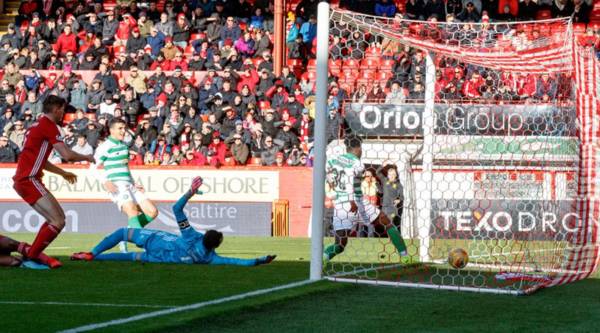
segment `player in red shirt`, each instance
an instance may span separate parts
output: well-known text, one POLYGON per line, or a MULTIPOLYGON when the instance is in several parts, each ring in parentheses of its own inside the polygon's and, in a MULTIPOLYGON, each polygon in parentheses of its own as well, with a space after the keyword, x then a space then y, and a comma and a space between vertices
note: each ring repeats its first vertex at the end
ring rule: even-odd
MULTIPOLYGON (((34 260, 38 259, 40 254, 57 236, 64 227, 65 223, 65 215, 62 208, 54 196, 47 190, 42 182, 43 170, 60 175, 71 184, 76 182, 77 176, 58 167, 47 161, 53 149, 59 153, 63 159, 69 162, 86 161, 96 163, 92 155, 82 155, 75 152, 65 145, 61 136, 58 125, 62 120, 67 102, 62 98, 51 95, 46 98, 43 104, 43 114, 36 123, 31 126, 26 135, 23 149, 19 157, 16 173, 13 178, 15 191, 37 212, 46 219, 27 253, 26 257, 34 260)), ((59 268, 62 264, 57 260, 53 258, 49 264, 50 268, 59 268)))

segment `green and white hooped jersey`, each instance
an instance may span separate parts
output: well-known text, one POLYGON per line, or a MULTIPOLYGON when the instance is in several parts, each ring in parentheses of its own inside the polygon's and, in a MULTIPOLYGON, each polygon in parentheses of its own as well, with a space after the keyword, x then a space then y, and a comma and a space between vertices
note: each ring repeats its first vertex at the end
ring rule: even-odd
POLYGON ((359 158, 352 154, 348 153, 337 156, 327 161, 326 169, 327 173, 327 181, 333 188, 335 195, 334 203, 338 204, 348 202, 353 200, 358 201, 362 200, 363 194, 361 188, 362 176, 364 169, 364 167, 359 158))
POLYGON ((95 154, 96 165, 92 167, 96 167, 99 165, 104 165, 104 169, 100 175, 103 181, 120 182, 124 182, 133 183, 133 179, 128 165, 129 161, 129 147, 121 141, 115 139, 109 136, 102 144, 97 147, 95 154))

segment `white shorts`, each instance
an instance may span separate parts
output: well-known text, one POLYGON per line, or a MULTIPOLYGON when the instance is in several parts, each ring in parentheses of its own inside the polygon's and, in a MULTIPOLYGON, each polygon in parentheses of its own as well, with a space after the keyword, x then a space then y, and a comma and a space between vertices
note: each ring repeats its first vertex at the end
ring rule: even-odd
POLYGON ((349 201, 341 204, 336 204, 334 209, 333 222, 333 227, 334 231, 352 229, 356 223, 362 223, 366 225, 370 224, 377 219, 381 211, 366 199, 361 202, 356 202, 359 210, 355 213, 350 212, 351 206, 349 201))
POLYGON ((132 184, 119 182, 114 183, 118 189, 117 193, 110 193, 111 200, 118 206, 119 210, 122 210, 123 205, 128 202, 133 202, 137 205, 146 200, 147 198, 144 193, 140 191, 132 184))

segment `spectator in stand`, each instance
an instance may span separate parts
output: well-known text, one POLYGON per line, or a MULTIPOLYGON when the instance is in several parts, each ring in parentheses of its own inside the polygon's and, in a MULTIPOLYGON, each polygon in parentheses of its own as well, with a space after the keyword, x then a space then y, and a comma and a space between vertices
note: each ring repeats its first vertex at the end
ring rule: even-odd
POLYGON ((14 18, 17 25, 21 25, 21 22, 31 20, 33 16, 34 12, 39 12, 41 8, 40 7, 40 2, 33 0, 26 0, 21 2, 18 9, 18 15, 14 18))
POLYGON ((390 18, 395 16, 397 8, 396 7, 395 3, 391 2, 388 0, 380 0, 376 2, 374 9, 375 15, 378 16, 388 17, 390 18))
POLYGON ((177 20, 173 27, 173 43, 178 47, 184 49, 186 48, 188 40, 190 39, 190 25, 184 13, 177 14, 177 20))
POLYGON ((460 14, 458 14, 456 18, 462 22, 479 22, 481 18, 480 14, 479 13, 472 2, 468 2, 465 8, 460 14))
POLYGON ((89 122, 89 120, 85 115, 84 111, 81 109, 77 109, 76 113, 76 117, 69 125, 73 127, 75 132, 80 133, 84 133, 86 129, 89 122))
POLYGON ((0 163, 16 163, 19 152, 18 148, 13 143, 9 141, 8 137, 4 135, 0 135, 0 163))
POLYGON ((220 40, 219 45, 221 48, 223 44, 228 38, 232 41, 237 41, 242 36, 241 30, 234 18, 230 16, 231 17, 227 17, 225 26, 222 29, 220 33, 220 40))
POLYGON ((424 18, 428 20, 433 17, 440 21, 444 21, 446 17, 446 11, 444 2, 441 0, 429 0, 424 6, 423 10, 424 18))
MULTIPOLYGON (((160 54, 164 55, 165 60, 170 61, 175 58, 175 55, 180 51, 172 42, 172 37, 166 37, 165 40, 165 46, 161 49, 160 54)), ((169 68, 168 65, 167 68, 169 68)))
POLYGON ((365 84, 360 84, 358 88, 355 92, 352 97, 352 102, 355 103, 364 103, 368 100, 368 95, 367 88, 365 84))
POLYGON ((548 73, 543 73, 540 78, 537 79, 536 90, 535 97, 543 102, 547 102, 554 99, 556 97, 557 89, 557 85, 555 80, 551 78, 548 73))
POLYGON ((381 103, 379 102, 385 101, 386 97, 385 89, 385 85, 383 82, 380 84, 376 84, 378 83, 373 84, 371 90, 368 92, 367 99, 370 102, 381 103))
MULTIPOLYGON (((234 48, 238 54, 245 58, 252 57, 255 52, 255 43, 254 39, 252 39, 250 31, 245 31, 235 43, 234 48)), ((228 38, 224 41, 223 46, 227 47, 232 45, 232 40, 228 38)))
POLYGON ((140 31, 139 27, 135 26, 131 31, 131 34, 127 40, 125 49, 127 53, 137 53, 137 51, 142 50, 143 50, 147 43, 146 39, 142 37, 140 31))
POLYGON ((156 23, 153 28, 155 28, 165 36, 173 37, 173 22, 169 20, 168 14, 164 12, 160 14, 160 22, 156 23))
POLYGON ((151 48, 151 53, 153 57, 156 57, 160 52, 163 47, 164 47, 166 38, 164 34, 155 27, 150 28, 150 34, 146 39, 147 43, 151 48))
MULTIPOLYGON (((86 155, 90 155, 94 153, 94 149, 90 146, 85 135, 81 134, 76 137, 78 138, 77 139, 76 143, 72 148, 72 150, 78 153, 86 155)), ((87 162, 81 163, 81 162, 78 164, 87 164, 87 162)))
POLYGON ((583 0, 573 0, 573 23, 589 23, 589 20, 590 8, 587 3, 583 0))
POLYGON ((20 118, 8 123, 4 127, 4 135, 8 137, 11 142, 17 146, 19 150, 22 150, 25 138, 25 135, 27 130, 24 126, 24 121, 20 118))
POLYGON ((316 16, 313 14, 311 14, 308 21, 302 24, 302 25, 299 31, 299 35, 302 35, 303 39, 303 43, 307 44, 308 45, 312 45, 313 39, 316 38, 316 31, 317 27, 316 16))
POLYGON ((271 166, 275 164, 276 156, 280 151, 280 147, 274 143, 273 137, 266 135, 264 142, 264 147, 260 154, 261 164, 264 166, 271 166))
POLYGON ((242 137, 243 136, 238 133, 233 134, 231 145, 230 144, 230 149, 232 157, 237 165, 245 165, 249 157, 249 149, 246 143, 243 142, 242 137))
POLYGON ((102 45, 113 45, 117 31, 119 27, 119 22, 115 19, 114 10, 110 10, 106 12, 106 16, 103 20, 101 38, 102 36, 102 45))
POLYGON ((300 120, 296 124, 297 127, 295 129, 296 133, 298 133, 301 143, 307 143, 312 140, 314 133, 314 123, 312 119, 309 114, 309 110, 304 107, 300 120))
POLYGON ((307 44, 304 43, 304 39, 303 35, 299 33, 296 37, 296 38, 293 42, 288 44, 288 58, 291 59, 301 59, 307 62, 306 58, 308 57, 309 51, 307 48, 307 44))
POLYGON ((104 99, 102 103, 100 103, 98 111, 98 116, 103 116, 101 115, 107 116, 110 118, 115 117, 115 110, 117 107, 113 100, 113 96, 110 92, 106 92, 104 96, 104 99))
POLYGON ((98 73, 95 75, 94 79, 96 79, 100 80, 102 84, 102 88, 106 91, 108 91, 113 92, 117 90, 117 82, 115 78, 109 68, 106 64, 100 64, 98 73))
POLYGON ((7 28, 7 32, 0 38, 0 43, 5 43, 3 42, 8 41, 10 44, 11 49, 20 49, 21 41, 20 43, 21 39, 20 32, 16 30, 15 24, 13 23, 9 23, 7 28))
POLYGON ((63 33, 59 36, 56 43, 54 47, 55 52, 60 56, 65 56, 69 52, 76 53, 78 50, 77 43, 77 39, 76 35, 72 33, 72 27, 69 25, 65 25, 63 29, 63 33))
POLYGON ((388 104, 396 105, 404 103, 404 102, 406 98, 404 91, 401 87, 400 83, 396 81, 394 81, 391 86, 391 88, 385 98, 385 103, 388 104))
POLYGON ((479 73, 475 72, 471 75, 471 79, 466 82, 463 86, 463 94, 466 98, 473 99, 478 99, 481 97, 480 88, 481 87, 483 82, 482 81, 480 76, 479 73))
MULTIPOLYGON (((492 19, 493 20, 497 20, 500 13, 500 9, 504 7, 504 6, 499 3, 502 2, 506 2, 503 0, 481 0, 481 14, 486 13, 487 13, 488 17, 492 19)), ((463 11, 458 11, 460 12, 455 13, 458 19, 458 14, 462 12, 463 11)), ((477 8, 474 9, 477 10, 477 8)))
POLYGON ((225 164, 225 159, 228 153, 227 145, 222 141, 221 137, 221 133, 218 131, 214 131, 212 134, 212 141, 208 148, 207 154, 208 164, 214 167, 219 167, 225 164))
POLYGON ((310 15, 316 15, 317 13, 318 1, 314 0, 301 0, 298 4, 296 8, 295 16, 301 18, 305 21, 309 20, 310 15))
POLYGON ((567 17, 571 16, 574 10, 574 7, 572 3, 568 0, 555 0, 552 2, 551 9, 551 13, 553 18, 560 17, 567 17))
POLYGON ((334 140, 338 139, 340 136, 340 130, 344 121, 343 122, 342 116, 337 109, 330 109, 328 115, 329 117, 326 128, 326 136, 327 144, 334 140))
MULTIPOLYGON (((533 0, 524 0, 519 2, 518 9, 518 16, 519 20, 526 21, 535 20, 537 14, 538 8, 538 4, 533 0)), ((488 12, 488 15, 493 19, 497 17, 490 15, 492 14, 488 12)))
MULTIPOLYGON (((456 16, 463 11, 463 0, 448 0, 446 3, 446 13, 447 13, 446 17, 448 18, 451 14, 454 18, 456 16)), ((498 1, 496 0, 490 0, 493 1, 498 1)))
POLYGON ((101 136, 101 131, 98 126, 99 125, 92 121, 91 120, 88 124, 87 128, 85 133, 84 133, 90 146, 95 149, 99 143, 99 140, 101 136))

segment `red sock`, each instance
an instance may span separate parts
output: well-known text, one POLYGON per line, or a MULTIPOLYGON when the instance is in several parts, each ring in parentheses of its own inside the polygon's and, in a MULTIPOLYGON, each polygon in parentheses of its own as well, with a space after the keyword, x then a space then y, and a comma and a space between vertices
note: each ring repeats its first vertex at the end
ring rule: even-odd
POLYGON ((37 259, 42 252, 57 236, 60 232, 62 230, 52 225, 47 222, 45 222, 40 229, 32 245, 26 256, 32 259, 37 259))
MULTIPOLYGON (((19 244, 17 252, 21 254, 25 257, 27 257, 27 254, 32 246, 27 243, 23 242, 19 243, 19 244)), ((44 264, 49 265, 49 261, 52 259, 49 256, 42 252, 38 256, 36 260, 44 264)))

